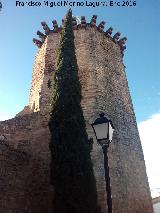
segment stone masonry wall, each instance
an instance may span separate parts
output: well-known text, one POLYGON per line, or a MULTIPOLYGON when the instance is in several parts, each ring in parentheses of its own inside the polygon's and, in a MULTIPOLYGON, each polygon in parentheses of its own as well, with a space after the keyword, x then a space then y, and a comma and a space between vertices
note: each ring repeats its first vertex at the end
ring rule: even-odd
MULTIPOLYGON (((114 43, 110 37, 106 37, 104 33, 99 31, 95 28, 88 27, 85 29, 80 28, 74 31, 75 37, 76 54, 79 70, 79 74, 82 90, 82 104, 88 135, 94 138, 94 143, 92 157, 97 184, 99 202, 103 213, 107 212, 105 185, 103 163, 103 156, 101 147, 97 144, 90 124, 98 115, 102 111, 111 118, 115 127, 114 137, 109 149, 109 161, 113 208, 113 213, 153 213, 149 188, 145 167, 145 164, 134 113, 127 82, 120 48, 118 44, 114 43)), ((0 144, 0 150, 1 180, 0 188, 3 193, 0 193, 0 213, 52 213, 52 198, 54 194, 52 187, 50 184, 49 166, 50 162, 49 141, 50 136, 47 124, 48 124, 51 99, 51 89, 48 88, 48 80, 51 79, 55 69, 56 51, 60 37, 60 33, 50 32, 42 45, 39 49, 35 61, 33 71, 29 102, 29 110, 27 106, 27 115, 23 113, 18 114, 18 117, 0 123, 0 135, 4 134, 7 139, 6 144, 0 144)))
POLYGON ((32 74, 32 81, 31 85, 29 101, 29 105, 32 111, 35 112, 39 111, 40 109, 40 104, 41 92, 43 84, 44 74, 45 76, 44 68, 45 70, 46 48, 46 41, 43 45, 43 47, 39 49, 37 56, 35 57, 35 61, 32 74))
POLYGON ((26 202, 25 204, 26 200, 24 198, 27 185, 26 183, 28 166, 28 157, 26 154, 13 149, 4 144, 0 144, 0 211, 1 213, 5 213, 14 212, 12 213, 19 212, 23 209, 25 210, 26 202))
POLYGON ((4 134, 7 139, 5 142, 0 144, 0 181, 0 213, 33 213, 37 212, 42 213, 50 213, 51 203, 52 205, 53 191, 50 185, 49 165, 50 161, 49 142, 48 118, 47 116, 43 116, 39 113, 34 113, 29 115, 21 116, 11 119, 7 121, 0 122, 0 134, 4 134))
MULTIPOLYGON (((128 88, 120 47, 116 44, 108 37, 94 28, 88 28, 75 30, 75 40, 77 60, 79 69, 79 76, 82 88, 82 106, 86 122, 87 130, 90 137, 94 137, 90 124, 99 113, 103 111, 111 118, 115 127, 115 131, 113 141, 110 147, 109 154, 110 175, 112 188, 113 213, 152 213, 151 199, 148 182, 146 174, 144 158, 139 136, 132 104, 128 88)), ((95 141, 92 155, 97 185, 99 199, 102 209, 102 213, 106 211, 106 199, 102 151, 95 141)), ((56 50, 59 39, 59 34, 54 33, 50 33, 47 38, 46 57, 46 64, 44 72, 55 69, 56 50)), ((44 77, 41 98, 42 96, 40 107, 42 110, 46 109, 48 110, 50 106, 50 89, 48 89, 47 84, 48 74, 44 77), (42 100, 44 96, 45 101, 42 100)))
MULTIPOLYGON (((103 34, 92 28, 87 30, 77 31, 75 36, 76 40, 77 57, 82 88, 82 97, 83 95, 82 105, 89 135, 93 137, 93 132, 90 126, 91 118, 95 118, 102 111, 112 119, 115 129, 114 138, 109 150, 109 161, 111 184, 113 207, 113 212, 116 213, 147 213, 152 212, 151 200, 150 195, 148 182, 145 169, 145 165, 137 127, 134 113, 124 69, 120 48, 108 38, 108 40, 103 34)), ((105 192, 104 183, 102 151, 100 147, 96 145, 96 140, 94 144, 93 159, 95 169, 95 173, 97 181, 97 186, 99 193, 101 205, 106 204, 106 200, 104 196, 105 192)), ((104 213, 106 209, 103 207, 104 213)))

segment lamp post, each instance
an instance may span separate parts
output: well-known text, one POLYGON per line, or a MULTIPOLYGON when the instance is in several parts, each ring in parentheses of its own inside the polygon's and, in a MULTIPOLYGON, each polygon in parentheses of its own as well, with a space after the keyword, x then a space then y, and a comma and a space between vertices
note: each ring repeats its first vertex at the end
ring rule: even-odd
POLYGON ((112 122, 112 121, 106 118, 104 113, 101 113, 97 119, 91 125, 94 131, 97 141, 101 146, 103 151, 104 157, 104 165, 105 175, 106 187, 107 199, 108 213, 112 213, 112 203, 111 190, 109 173, 108 158, 108 152, 109 144, 111 143, 114 129, 112 122))

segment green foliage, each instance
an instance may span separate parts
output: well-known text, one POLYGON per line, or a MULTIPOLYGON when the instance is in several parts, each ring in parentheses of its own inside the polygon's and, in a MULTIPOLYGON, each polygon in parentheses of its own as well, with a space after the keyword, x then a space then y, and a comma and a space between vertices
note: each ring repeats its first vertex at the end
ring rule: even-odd
POLYGON ((72 12, 69 10, 66 17, 63 29, 62 28, 61 39, 58 54, 56 69, 52 86, 52 109, 49 124, 51 135, 50 147, 51 153, 51 181, 54 186, 55 191, 54 208, 54 213, 96 213, 100 212, 97 202, 96 184, 92 166, 90 153, 91 147, 89 143, 86 131, 85 123, 81 106, 81 88, 78 76, 78 70, 75 52, 74 39, 74 35, 72 27, 72 12))

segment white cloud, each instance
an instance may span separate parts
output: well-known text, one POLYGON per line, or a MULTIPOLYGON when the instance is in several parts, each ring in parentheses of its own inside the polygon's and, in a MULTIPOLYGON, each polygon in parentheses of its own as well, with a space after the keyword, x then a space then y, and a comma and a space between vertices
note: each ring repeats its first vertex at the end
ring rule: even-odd
POLYGON ((143 149, 144 153, 144 156, 146 164, 147 173, 151 190, 152 194, 152 197, 155 197, 157 194, 157 192, 160 192, 160 165, 159 167, 160 159, 160 113, 159 113, 151 116, 148 120, 140 122, 138 125, 138 127, 141 139, 143 149))
POLYGON ((77 23, 80 24, 81 22, 81 17, 80 16, 76 16, 77 23))

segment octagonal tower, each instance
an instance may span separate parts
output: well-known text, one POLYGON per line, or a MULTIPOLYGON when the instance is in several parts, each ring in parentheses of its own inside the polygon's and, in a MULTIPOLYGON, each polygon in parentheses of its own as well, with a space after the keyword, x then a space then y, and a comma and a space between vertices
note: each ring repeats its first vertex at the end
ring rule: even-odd
MULTIPOLYGON (((94 14, 89 24, 83 15, 81 18, 81 23, 77 25, 77 21, 73 17, 73 26, 75 38, 75 43, 77 60, 79 71, 79 77, 82 89, 82 106, 87 128, 88 136, 94 138, 94 144, 92 153, 92 157, 97 185, 99 203, 101 204, 102 213, 106 213, 107 207, 105 185, 103 163, 103 155, 101 147, 97 145, 90 123, 97 117, 99 113, 103 111, 113 122, 115 129, 113 140, 109 149, 109 161, 111 185, 113 208, 113 213, 151 213, 153 212, 149 187, 142 148, 137 127, 136 120, 130 95, 123 62, 123 53, 125 49, 125 44, 126 38, 120 38, 119 31, 112 36, 112 27, 104 31, 104 21, 96 25, 97 16, 94 14)), ((60 32, 63 25, 59 27, 56 20, 53 20, 53 29, 50 29, 45 22, 41 23, 45 32, 44 34, 37 30, 37 34, 41 38, 32 40, 38 47, 38 51, 34 65, 32 79, 29 102, 30 109, 34 112, 40 111, 41 115, 49 114, 51 101, 51 92, 50 85, 52 77, 54 74, 56 59, 56 50, 58 46, 60 38, 60 32)))

